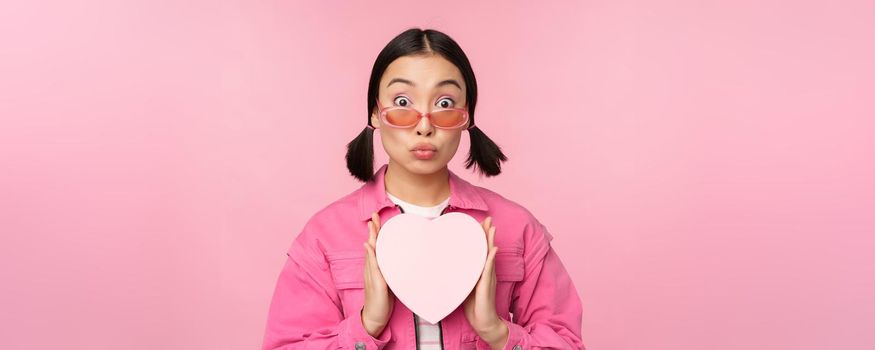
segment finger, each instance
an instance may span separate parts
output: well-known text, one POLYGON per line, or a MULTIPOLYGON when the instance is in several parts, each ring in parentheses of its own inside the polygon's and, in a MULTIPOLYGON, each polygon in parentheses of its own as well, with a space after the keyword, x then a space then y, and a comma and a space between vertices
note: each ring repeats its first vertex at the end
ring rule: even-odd
POLYGON ((366 263, 370 262, 371 254, 373 250, 373 248, 370 243, 371 242, 365 242, 364 245, 365 249, 365 253, 366 263))
POLYGON ((484 277, 485 276, 493 276, 494 274, 494 264, 495 256, 497 251, 497 247, 493 247, 489 252, 487 257, 485 269, 483 272, 484 277))
POLYGON ((368 221, 369 231, 368 245, 375 246, 376 240, 376 234, 375 223, 372 221, 368 221))
POLYGON ((485 233, 487 231, 491 225, 492 217, 490 216, 486 218, 485 218, 483 222, 481 222, 481 225, 485 233))
POLYGON ((496 246, 495 248, 494 246, 493 257, 493 268, 491 272, 492 280, 492 281, 493 286, 496 282, 496 270, 494 264, 495 266, 495 256, 496 256, 499 249, 500 248, 496 246))
POLYGON ((496 228, 495 226, 494 226, 490 228, 490 229, 487 236, 488 244, 489 247, 494 247, 494 239, 496 228))
POLYGON ((370 275, 373 280, 373 282, 380 286, 385 286, 385 279, 382 274, 378 261, 376 257, 376 252, 375 247, 369 247, 369 264, 370 275))
POLYGON ((370 267, 369 250, 369 246, 367 243, 363 243, 363 245, 365 252, 366 257, 365 261, 364 274, 364 279, 366 287, 369 283, 370 279, 370 267))
POLYGON ((366 269, 367 269, 369 273, 373 273, 375 269, 375 251, 373 247, 369 245, 366 245, 366 269))
POLYGON ((375 231, 379 232, 381 227, 381 223, 379 215, 375 212, 373 212, 372 215, 372 221, 374 222, 375 226, 375 231))

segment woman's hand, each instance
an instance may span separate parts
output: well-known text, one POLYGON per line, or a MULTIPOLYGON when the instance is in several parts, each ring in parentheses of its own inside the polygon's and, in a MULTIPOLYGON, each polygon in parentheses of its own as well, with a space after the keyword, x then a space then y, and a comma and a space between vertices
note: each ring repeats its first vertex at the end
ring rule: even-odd
POLYGON ((495 227, 492 226, 491 217, 487 217, 481 224, 487 236, 488 248, 487 260, 480 278, 472 291, 463 303, 465 315, 472 327, 484 341, 490 344, 493 349, 502 349, 505 343, 509 332, 507 327, 497 314, 495 301, 496 279, 494 264, 495 256, 498 249, 494 244, 495 227))
POLYGON ((381 226, 379 214, 372 212, 372 219, 368 222, 369 228, 369 238, 367 242, 363 243, 366 253, 364 272, 364 305, 361 313, 363 326, 370 335, 376 338, 380 335, 385 327, 388 323, 394 306, 394 296, 388 287, 379 269, 376 259, 375 253, 376 239, 381 226))

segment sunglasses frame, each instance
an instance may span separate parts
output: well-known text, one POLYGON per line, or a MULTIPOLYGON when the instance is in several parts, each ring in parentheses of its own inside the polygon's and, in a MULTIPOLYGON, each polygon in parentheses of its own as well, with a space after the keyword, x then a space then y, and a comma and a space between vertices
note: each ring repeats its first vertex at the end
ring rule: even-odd
POLYGON ((416 126, 423 117, 428 118, 432 125, 437 128, 447 130, 453 130, 461 128, 469 121, 469 114, 467 108, 443 108, 434 110, 424 114, 413 108, 402 106, 397 106, 383 107, 378 99, 376 100, 379 111, 379 117, 383 124, 396 128, 411 128, 416 126), (409 126, 400 126, 393 124, 388 121, 386 116, 388 112, 396 109, 405 109, 414 111, 418 116, 417 122, 409 126), (463 120, 458 126, 450 127, 445 127, 435 124, 431 118, 432 113, 450 110, 462 112, 463 116, 463 120))

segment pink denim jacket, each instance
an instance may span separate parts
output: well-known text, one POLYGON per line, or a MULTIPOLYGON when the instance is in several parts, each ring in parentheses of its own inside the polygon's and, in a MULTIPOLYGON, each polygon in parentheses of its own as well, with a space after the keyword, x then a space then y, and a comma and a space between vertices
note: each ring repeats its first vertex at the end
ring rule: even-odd
MULTIPOLYGON (((363 243, 367 241, 369 232, 367 224, 372 212, 378 212, 382 222, 402 212, 387 196, 384 185, 384 175, 388 165, 384 164, 375 174, 375 178, 314 214, 305 225, 287 251, 288 258, 278 278, 268 314, 262 349, 359 350, 416 350, 414 314, 396 298, 390 321, 378 337, 371 337, 363 328, 360 312, 364 302, 363 272, 365 255, 363 243)), ((451 195, 446 212, 462 212, 480 221, 491 215, 496 228, 495 245, 499 247, 495 260, 496 278, 496 308, 501 319, 510 328, 505 350, 554 349, 585 349, 581 338, 582 316, 581 301, 569 275, 550 244, 552 237, 545 227, 524 207, 489 190, 469 183, 450 171, 449 182, 451 195)), ((490 350, 490 346, 478 336, 467 320, 461 305, 441 321, 441 334, 445 350, 490 350)))

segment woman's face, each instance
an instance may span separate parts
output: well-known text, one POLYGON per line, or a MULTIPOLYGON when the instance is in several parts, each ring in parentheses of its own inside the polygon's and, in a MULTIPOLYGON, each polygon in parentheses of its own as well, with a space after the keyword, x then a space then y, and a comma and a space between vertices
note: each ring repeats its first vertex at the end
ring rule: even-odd
MULTIPOLYGON (((462 75, 458 68, 446 59, 438 55, 419 56, 402 56, 391 63, 384 73, 379 84, 379 100, 383 107, 400 106, 410 107, 424 114, 440 108, 466 108, 466 89, 462 75)), ((457 151, 462 131, 468 127, 470 120, 461 128, 450 130, 437 128, 433 126, 429 118, 421 118, 415 126, 407 128, 397 128, 382 124, 376 106, 371 116, 371 124, 380 131, 383 146, 392 162, 402 166, 409 172, 419 174, 429 174, 437 172, 447 165, 457 151), (437 150, 427 159, 418 158, 414 149, 420 142, 432 145, 437 150)), ((419 153, 420 157, 427 158, 428 153, 419 153)))

